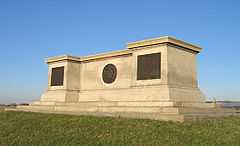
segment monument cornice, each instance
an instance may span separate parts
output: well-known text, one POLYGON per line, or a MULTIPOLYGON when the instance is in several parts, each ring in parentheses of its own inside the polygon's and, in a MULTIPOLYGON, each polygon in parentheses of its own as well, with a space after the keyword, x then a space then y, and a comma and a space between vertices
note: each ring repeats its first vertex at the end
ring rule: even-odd
POLYGON ((48 63, 64 61, 82 62, 92 61, 93 60, 104 59, 108 58, 117 57, 121 56, 130 55, 132 54, 132 50, 117 50, 119 51, 114 51, 106 53, 102 53, 94 55, 87 56, 81 57, 66 55, 51 57, 45 59, 45 62, 48 63))
POLYGON ((135 49, 141 47, 151 46, 153 45, 169 43, 170 44, 174 44, 174 45, 189 49, 190 50, 194 51, 198 53, 202 50, 202 48, 198 46, 191 44, 181 40, 179 40, 175 38, 167 36, 162 37, 153 39, 146 40, 133 42, 127 44, 127 48, 130 49, 135 49))
POLYGON ((65 61, 70 61, 79 62, 80 58, 80 57, 73 56, 69 55, 60 55, 62 56, 58 56, 50 57, 46 58, 45 61, 47 63, 57 62, 67 60, 65 61))
POLYGON ((164 37, 140 41, 129 43, 127 45, 127 49, 123 50, 119 50, 105 53, 102 53, 94 55, 80 57, 68 55, 64 55, 60 56, 46 58, 45 62, 48 63, 58 62, 62 61, 81 62, 87 62, 95 60, 112 58, 115 57, 130 55, 134 52, 134 50, 142 49, 156 46, 161 45, 172 45, 177 46, 181 48, 185 48, 185 50, 194 51, 192 52, 199 53, 202 49, 202 48, 198 46, 173 38, 173 37, 166 36, 164 37))
POLYGON ((95 60, 102 59, 110 58, 115 57, 123 56, 127 55, 131 55, 132 54, 132 50, 117 50, 119 51, 114 51, 106 53, 102 53, 94 55, 86 56, 80 58, 80 61, 83 62, 95 60))

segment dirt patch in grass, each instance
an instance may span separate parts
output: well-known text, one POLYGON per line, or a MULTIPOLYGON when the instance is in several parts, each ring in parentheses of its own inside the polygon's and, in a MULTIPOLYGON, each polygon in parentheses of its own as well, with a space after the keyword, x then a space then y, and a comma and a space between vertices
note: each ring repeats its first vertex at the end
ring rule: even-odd
POLYGON ((0 106, 0 111, 4 111, 4 108, 6 107, 0 106))

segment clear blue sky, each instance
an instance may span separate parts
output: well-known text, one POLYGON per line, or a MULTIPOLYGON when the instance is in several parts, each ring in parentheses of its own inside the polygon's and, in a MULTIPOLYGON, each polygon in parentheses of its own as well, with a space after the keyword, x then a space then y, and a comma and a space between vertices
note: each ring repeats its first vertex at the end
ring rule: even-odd
POLYGON ((198 55, 198 69, 199 85, 210 100, 214 97, 218 99, 231 99, 240 100, 240 9, 240 0, 203 0, 199 1, 187 0, 175 0, 170 1, 164 0, 57 0, 0 0, 0 50, 1 54, 0 61, 0 103, 7 103, 29 101, 38 99, 47 86, 47 66, 44 62, 44 57, 66 54, 81 56, 114 50, 123 49, 128 42, 168 35, 202 46, 205 49, 198 55))

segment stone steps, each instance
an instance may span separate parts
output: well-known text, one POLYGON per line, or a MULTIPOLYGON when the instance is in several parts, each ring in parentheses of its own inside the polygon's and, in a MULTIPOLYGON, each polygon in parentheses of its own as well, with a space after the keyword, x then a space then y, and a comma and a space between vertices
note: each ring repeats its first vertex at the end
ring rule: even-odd
POLYGON ((148 119, 163 120, 180 121, 180 122, 189 120, 209 118, 213 118, 232 115, 236 116, 240 115, 236 110, 217 107, 215 108, 209 108, 203 107, 205 108, 193 107, 181 107, 171 106, 167 107, 159 106, 142 106, 138 104, 133 105, 129 106, 118 106, 123 104, 118 104, 116 107, 116 104, 102 104, 98 103, 88 104, 90 103, 52 103, 38 104, 36 103, 29 106, 19 106, 15 109, 8 109, 10 110, 25 111, 32 112, 55 113, 64 114, 83 115, 106 116, 112 116, 116 117, 120 116, 122 117, 141 118, 148 119))
POLYGON ((84 106, 74 105, 70 104, 72 105, 53 105, 55 106, 47 105, 39 105, 23 106, 19 106, 16 108, 23 109, 33 109, 42 110, 61 111, 67 111, 72 112, 70 111, 83 112, 131 112, 151 113, 158 113, 165 114, 163 113, 170 114, 178 114, 191 115, 202 114, 200 115, 209 114, 219 114, 236 113, 236 110, 232 109, 222 108, 203 108, 183 107, 168 107, 154 106, 148 107, 150 106, 84 106))
POLYGON ((230 109, 217 107, 215 108, 179 108, 179 113, 186 114, 204 114, 217 113, 215 114, 220 113, 229 113, 236 112, 236 110, 234 109, 230 109))
POLYGON ((43 105, 35 106, 37 105, 33 106, 18 106, 17 108, 9 109, 5 109, 8 110, 23 111, 30 112, 53 113, 60 114, 83 115, 103 116, 122 117, 134 118, 149 119, 169 121, 177 121, 181 122, 186 121, 190 121, 198 119, 215 118, 233 115, 234 116, 239 116, 240 114, 236 112, 237 111, 232 109, 214 108, 208 108, 210 109, 202 108, 186 108, 178 107, 180 108, 174 107, 125 107, 127 106, 121 107, 90 107, 88 108, 76 106, 69 106, 71 105, 65 106, 49 106, 43 105))
POLYGON ((168 101, 83 101, 75 103, 57 102, 34 102, 29 105, 62 105, 67 106, 65 105, 85 107, 94 106, 164 106, 162 107, 170 106, 174 106, 175 104, 174 102, 168 101))
POLYGON ((77 115, 83 115, 90 116, 88 115, 95 116, 101 116, 118 117, 134 118, 141 119, 150 119, 157 120, 170 121, 174 121, 183 122, 184 121, 184 117, 183 115, 175 114, 166 114, 154 112, 155 113, 150 113, 132 112, 110 112, 112 113, 106 112, 86 112, 72 111, 55 111, 39 109, 27 108, 15 108, 9 109, 11 108, 5 110, 10 111, 19 111, 32 112, 49 113, 60 114, 77 115))
POLYGON ((177 113, 173 113, 165 112, 166 113, 158 112, 110 112, 112 113, 106 112, 96 112, 78 111, 74 111, 76 110, 70 111, 63 111, 55 110, 57 111, 51 110, 48 109, 48 110, 40 108, 41 109, 34 108, 30 107, 32 108, 20 107, 22 108, 10 109, 6 109, 9 110, 19 111, 32 112, 50 113, 61 114, 80 115, 84 115, 101 116, 120 117, 134 118, 149 119, 157 120, 172 121, 176 121, 181 122, 186 121, 190 121, 202 119, 216 118, 228 116, 239 116, 240 114, 232 111, 232 113, 218 112, 220 113, 200 113, 202 112, 196 113, 191 113, 193 114, 187 113, 181 114, 177 113))
POLYGON ((158 106, 163 107, 195 107, 208 108, 212 108, 216 106, 216 105, 211 103, 197 102, 182 102, 164 101, 83 101, 75 103, 57 102, 34 102, 29 104, 32 105, 56 105, 61 106, 61 105, 65 106, 69 105, 72 106, 87 107, 106 106, 118 106, 116 107, 122 106, 126 106, 143 107, 143 106, 150 107, 158 106))
POLYGON ((61 111, 76 112, 116 112, 131 112, 150 113, 164 113, 173 114, 177 114, 179 113, 178 108, 170 107, 165 107, 155 106, 151 107, 147 106, 137 106, 139 107, 133 106, 92 106, 88 107, 84 106, 83 107, 75 105, 76 106, 70 105, 56 105, 52 106, 48 105, 32 105, 30 106, 20 106, 16 107, 19 109, 40 110, 61 111))

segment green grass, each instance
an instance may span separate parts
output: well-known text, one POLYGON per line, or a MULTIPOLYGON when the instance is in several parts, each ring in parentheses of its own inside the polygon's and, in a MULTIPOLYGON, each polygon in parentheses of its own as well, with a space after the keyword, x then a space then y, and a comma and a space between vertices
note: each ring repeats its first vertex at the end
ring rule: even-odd
POLYGON ((47 145, 111 145, 176 145, 213 145, 217 146, 228 145, 232 145, 236 146, 240 145, 240 118, 235 117, 213 120, 206 120, 184 123, 164 122, 152 120, 129 119, 125 118, 96 117, 86 116, 55 115, 53 114, 28 113, 22 112, 10 112, 0 111, 0 146, 11 145, 21 145, 25 146, 30 145, 38 145, 42 146, 47 145))

